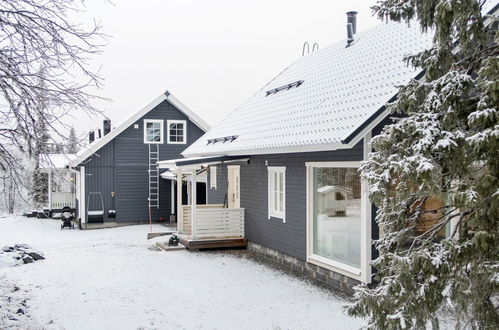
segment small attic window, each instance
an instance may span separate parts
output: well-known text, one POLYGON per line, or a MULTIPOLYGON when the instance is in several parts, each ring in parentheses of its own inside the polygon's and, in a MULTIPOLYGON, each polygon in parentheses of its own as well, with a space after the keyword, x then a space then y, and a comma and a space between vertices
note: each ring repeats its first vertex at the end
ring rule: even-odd
POLYGON ((299 80, 292 83, 285 85, 281 86, 277 88, 266 91, 266 96, 270 96, 269 95, 278 93, 280 91, 284 90, 288 90, 294 87, 298 88, 299 86, 303 84, 304 80, 299 80))

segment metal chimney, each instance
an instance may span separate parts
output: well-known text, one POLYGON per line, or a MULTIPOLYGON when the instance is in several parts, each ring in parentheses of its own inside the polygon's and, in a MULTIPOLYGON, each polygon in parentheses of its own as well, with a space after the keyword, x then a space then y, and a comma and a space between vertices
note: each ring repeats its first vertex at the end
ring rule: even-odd
POLYGON ((347 26, 347 46, 348 46, 354 41, 353 34, 353 27, 351 23, 348 23, 347 26))
POLYGON ((350 11, 346 13, 347 15, 347 24, 352 24, 353 35, 354 34, 356 34, 357 30, 357 22, 356 17, 358 12, 354 11, 350 11))
POLYGON ((347 48, 354 40, 354 36, 356 32, 356 18, 357 12, 355 11, 351 11, 346 13, 347 15, 347 48))
POLYGON ((90 143, 94 142, 95 138, 95 133, 94 131, 90 131, 88 136, 89 138, 89 143, 90 143))
POLYGON ((108 134, 109 132, 110 134, 111 128, 111 121, 108 119, 107 119, 103 121, 103 132, 104 136, 108 134))

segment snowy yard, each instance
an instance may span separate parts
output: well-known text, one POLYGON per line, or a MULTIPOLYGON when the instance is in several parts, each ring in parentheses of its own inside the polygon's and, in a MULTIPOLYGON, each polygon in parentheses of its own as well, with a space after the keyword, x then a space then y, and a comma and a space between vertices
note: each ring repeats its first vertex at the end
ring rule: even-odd
MULTIPOLYGON (((166 252, 150 250, 155 240, 145 240, 149 226, 136 226, 86 231, 74 230, 60 230, 60 221, 35 219, 20 217, 0 218, 0 247, 23 242, 44 253, 46 259, 14 267, 0 267, 0 307, 9 295, 12 301, 27 299, 26 315, 16 322, 1 317, 7 308, 0 308, 0 328, 16 325, 22 329, 225 329, 357 329, 366 324, 363 320, 349 318, 342 309, 346 302, 343 298, 306 282, 243 257, 238 253, 173 251, 166 252), (12 292, 13 285, 19 287, 18 291, 12 292)), ((166 240, 161 236, 157 240, 166 240)))

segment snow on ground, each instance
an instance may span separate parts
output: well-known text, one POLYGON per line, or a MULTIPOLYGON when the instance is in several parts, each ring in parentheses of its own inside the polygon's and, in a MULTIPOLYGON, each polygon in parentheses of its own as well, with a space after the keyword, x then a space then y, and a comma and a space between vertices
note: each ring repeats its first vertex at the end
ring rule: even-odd
MULTIPOLYGON (((341 297, 297 278, 233 253, 174 251, 155 251, 147 248, 156 242, 145 238, 150 226, 135 226, 87 231, 60 229, 60 221, 19 217, 0 218, 0 247, 20 243, 28 244, 34 249, 44 253, 46 259, 29 264, 0 268, 0 295, 12 294, 12 287, 17 286, 15 301, 22 301, 21 293, 27 295, 26 310, 29 317, 23 315, 18 323, 19 328, 42 329, 268 329, 357 329, 365 325, 365 321, 346 317, 343 307, 347 302, 341 297)), ((154 231, 162 231, 165 227, 155 226, 154 231)), ((5 328, 11 324, 4 323, 0 328, 5 328)), ((0 314, 5 312, 6 308, 0 308, 0 314)), ((165 240, 164 236, 154 240, 165 240)))

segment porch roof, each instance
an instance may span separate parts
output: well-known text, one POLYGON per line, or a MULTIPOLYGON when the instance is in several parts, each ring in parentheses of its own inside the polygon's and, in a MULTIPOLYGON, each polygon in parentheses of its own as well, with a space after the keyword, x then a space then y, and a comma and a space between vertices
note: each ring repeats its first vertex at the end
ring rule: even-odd
POLYGON ((176 169, 177 168, 194 168, 198 166, 205 166, 223 163, 232 162, 241 162, 248 161, 250 157, 242 156, 236 156, 220 155, 215 156, 203 157, 193 157, 176 159, 159 161, 157 163, 158 168, 176 169))

